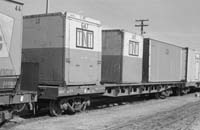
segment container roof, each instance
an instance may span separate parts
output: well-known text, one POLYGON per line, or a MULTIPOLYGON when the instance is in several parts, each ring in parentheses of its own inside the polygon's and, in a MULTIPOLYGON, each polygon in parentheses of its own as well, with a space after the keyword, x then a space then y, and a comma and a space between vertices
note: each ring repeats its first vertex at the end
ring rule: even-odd
POLYGON ((56 13, 51 13, 45 14, 47 13, 41 14, 36 14, 32 15, 24 16, 24 19, 29 18, 41 17, 56 16, 66 16, 68 18, 77 19, 78 20, 82 20, 92 23, 100 25, 102 23, 100 21, 93 19, 89 17, 87 17, 77 14, 69 12, 54 12, 56 13))
POLYGON ((163 41, 154 39, 155 38, 144 38, 146 39, 153 40, 151 41, 156 41, 161 43, 166 44, 180 48, 186 48, 188 47, 184 47, 179 45, 175 45, 175 44, 163 41))
POLYGON ((18 4, 23 5, 25 4, 23 3, 18 1, 12 0, 4 0, 6 1, 18 4))

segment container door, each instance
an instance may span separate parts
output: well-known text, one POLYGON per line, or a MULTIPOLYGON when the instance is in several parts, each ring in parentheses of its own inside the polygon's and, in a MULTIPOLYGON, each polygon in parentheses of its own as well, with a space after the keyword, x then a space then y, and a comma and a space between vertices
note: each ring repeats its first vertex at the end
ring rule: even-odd
POLYGON ((70 27, 69 25, 70 31, 70 42, 68 43, 69 47, 66 52, 67 54, 68 52, 68 68, 66 72, 66 77, 68 77, 67 81, 66 79, 67 84, 95 84, 99 81, 99 74, 101 73, 100 68, 100 61, 101 55, 99 51, 97 50, 102 46, 98 46, 102 43, 96 41, 98 37, 100 40, 100 32, 97 27, 90 25, 84 26, 84 29, 82 26, 86 23, 81 23, 76 21, 70 20, 70 27))
POLYGON ((25 62, 27 63, 22 63, 21 81, 20 90, 29 91, 37 91, 39 75, 39 64, 37 63, 31 63, 25 62))

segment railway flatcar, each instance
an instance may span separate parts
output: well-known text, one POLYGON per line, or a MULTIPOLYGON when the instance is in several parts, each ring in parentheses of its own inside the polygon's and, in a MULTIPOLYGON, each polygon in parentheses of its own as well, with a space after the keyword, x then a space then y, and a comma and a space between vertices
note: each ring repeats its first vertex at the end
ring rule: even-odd
MULTIPOLYGON (((25 84, 21 82, 22 80, 21 75, 22 77, 21 68, 21 55, 22 47, 21 49, 22 43, 22 22, 23 24, 22 14, 23 4, 12 0, 1 0, 0 3, 0 121, 1 123, 6 120, 12 117, 12 113, 15 112, 20 111, 26 103, 30 104, 30 105, 37 101, 37 95, 36 91, 29 91, 25 90, 30 86, 24 86, 25 84)), ((33 81, 33 80, 28 83, 25 85, 30 85, 33 81)))
POLYGON ((36 15, 26 16, 24 17, 23 36, 23 62, 31 62, 39 64, 39 87, 38 85, 39 93, 39 99, 45 102, 49 102, 50 111, 51 115, 55 116, 62 113, 60 111, 69 110, 73 112, 78 111, 85 108, 89 101, 89 95, 99 94, 104 92, 104 88, 100 85, 101 71, 101 23, 98 21, 91 18, 85 17, 73 13, 66 12, 62 13, 55 13, 36 15))
POLYGON ((153 94, 158 95, 158 97, 168 96, 172 94, 176 95, 180 95, 182 92, 186 93, 189 91, 185 84, 187 79, 187 48, 176 46, 168 43, 155 40, 148 38, 144 38, 144 39, 140 36, 129 33, 125 33, 120 30, 103 30, 102 35, 102 81, 105 85, 106 91, 105 95, 114 97, 121 96, 149 94, 153 94))

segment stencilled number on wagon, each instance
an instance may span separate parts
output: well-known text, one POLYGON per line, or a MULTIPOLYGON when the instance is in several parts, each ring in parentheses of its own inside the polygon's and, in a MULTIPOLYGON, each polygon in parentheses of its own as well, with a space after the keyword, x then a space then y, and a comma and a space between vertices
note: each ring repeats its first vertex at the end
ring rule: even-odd
POLYGON ((136 35, 132 35, 132 39, 136 39, 136 35))
POLYGON ((82 23, 81 26, 82 29, 88 29, 88 24, 84 23, 82 23))

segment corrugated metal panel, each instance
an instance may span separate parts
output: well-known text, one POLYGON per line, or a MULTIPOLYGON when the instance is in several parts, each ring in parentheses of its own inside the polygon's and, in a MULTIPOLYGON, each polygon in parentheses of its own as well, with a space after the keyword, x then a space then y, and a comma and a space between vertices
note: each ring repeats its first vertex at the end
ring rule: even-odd
POLYGON ((38 87, 39 69, 39 64, 37 63, 22 63, 22 70, 21 81, 20 90, 25 91, 37 91, 38 87))
POLYGON ((63 64, 63 53, 64 53, 62 48, 34 48, 30 49, 23 49, 23 62, 29 62, 38 63, 39 65, 39 83, 41 84, 45 84, 56 85, 61 84, 65 81, 63 81, 64 77, 63 72, 64 71, 63 64))
MULTIPOLYGON (((23 5, 12 2, 6 1, 2 0, 4 1, 0 1, 0 76, 3 77, 12 77, 18 75, 20 75, 21 67, 21 54, 22 34, 22 6, 23 5)), ((15 87, 15 82, 11 83, 8 84, 13 84, 12 87, 15 87)))
POLYGON ((121 83, 122 77, 122 55, 123 33, 119 30, 103 30, 102 35, 102 74, 101 78, 102 82, 113 83, 121 83))
POLYGON ((193 82, 200 81, 200 53, 197 51, 193 49, 189 48, 188 51, 188 63, 187 78, 187 82, 193 82))
POLYGON ((150 57, 149 56, 150 52, 148 51, 150 51, 150 47, 149 38, 145 38, 143 42, 144 43, 143 46, 144 46, 143 49, 143 60, 142 75, 142 82, 149 82, 149 65, 150 57))
POLYGON ((40 16, 42 15, 31 17, 26 17, 24 18, 23 39, 23 62, 29 62, 38 63, 39 65, 39 83, 42 84, 59 85, 64 83, 64 32, 65 28, 64 23, 65 18, 62 15, 58 14, 56 15, 40 16))
POLYGON ((183 48, 177 46, 162 42, 156 40, 150 39, 150 43, 149 50, 150 48, 149 57, 149 82, 157 82, 176 81, 180 81, 185 79, 183 75, 185 75, 184 72, 182 72, 184 69, 184 65, 181 65, 184 63, 185 65, 185 55, 183 52, 183 48))

